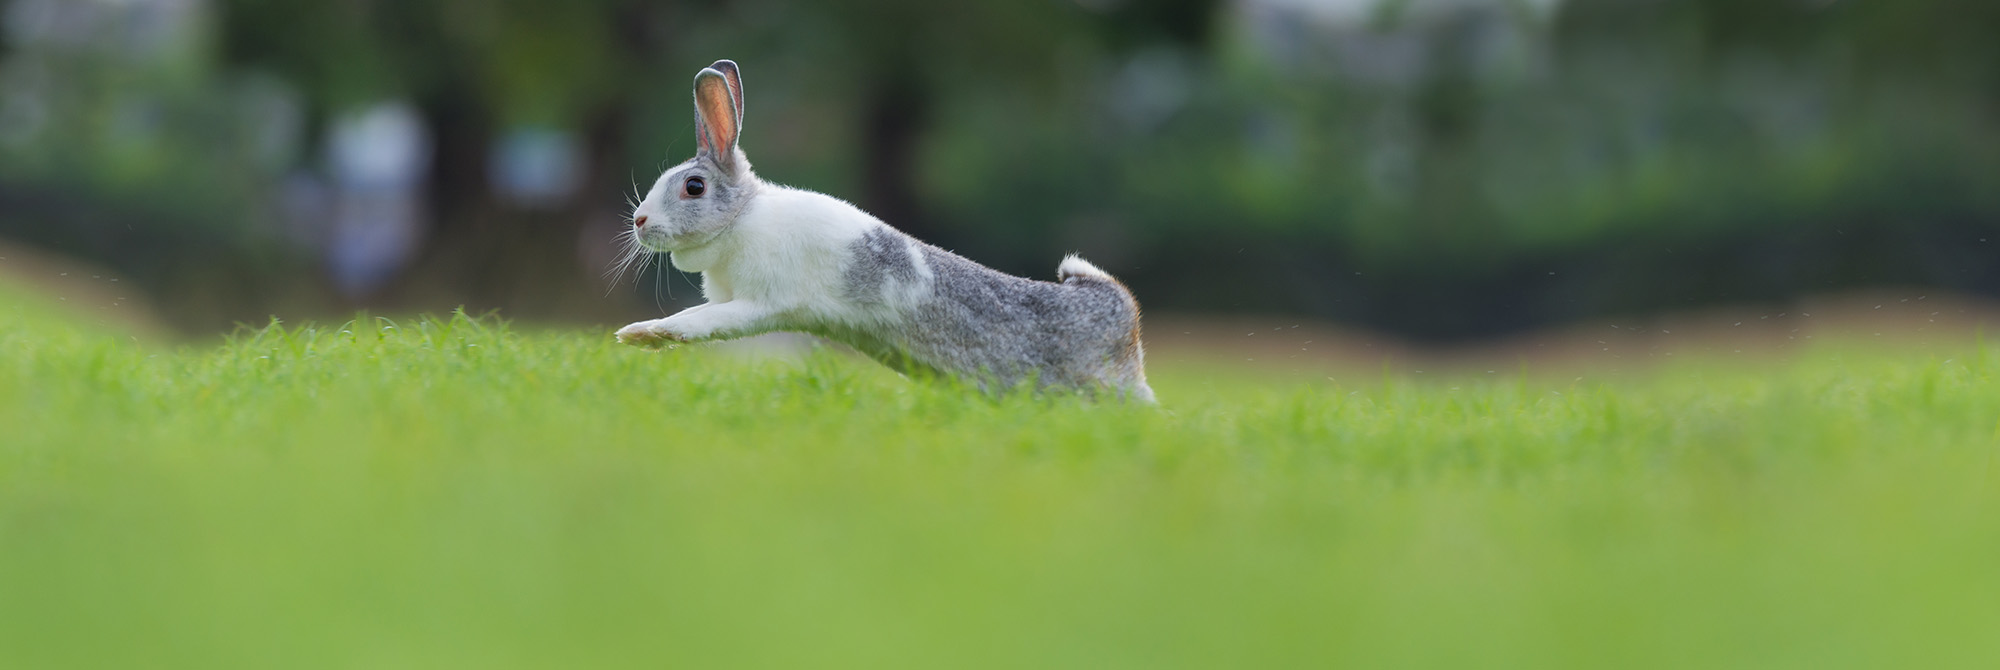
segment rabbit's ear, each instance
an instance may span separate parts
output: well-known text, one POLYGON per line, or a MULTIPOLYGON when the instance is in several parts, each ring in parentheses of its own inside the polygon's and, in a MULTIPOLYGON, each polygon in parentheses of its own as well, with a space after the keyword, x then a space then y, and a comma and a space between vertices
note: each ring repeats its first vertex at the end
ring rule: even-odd
MULTIPOLYGON (((743 90, 740 74, 740 69, 733 61, 725 59, 717 61, 708 68, 723 73, 735 107, 735 117, 739 130, 741 126, 743 113, 743 90)), ((696 123, 698 150, 704 152, 710 152, 711 148, 707 128, 697 116, 696 123)))
POLYGON ((744 91, 739 68, 733 61, 725 59, 714 62, 709 68, 723 73, 735 106, 737 126, 741 128, 744 109, 744 91))
POLYGON ((698 119, 697 128, 707 152, 726 169, 733 169, 735 152, 739 131, 739 118, 734 96, 730 90, 726 76, 713 69, 705 68, 697 74, 694 84, 694 98, 698 119))

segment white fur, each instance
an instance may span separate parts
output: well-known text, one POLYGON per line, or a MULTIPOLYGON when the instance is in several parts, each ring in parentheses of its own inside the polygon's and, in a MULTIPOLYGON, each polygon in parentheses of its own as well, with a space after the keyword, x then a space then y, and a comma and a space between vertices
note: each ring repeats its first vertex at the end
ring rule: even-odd
MULTIPOLYGON (((849 324, 872 321, 878 316, 838 296, 846 250, 870 228, 886 224, 846 202, 820 193, 763 183, 737 217, 734 225, 696 247, 671 250, 672 265, 683 271, 703 273, 703 294, 711 302, 662 319, 631 324, 618 332, 619 340, 630 341, 656 338, 672 341, 690 341, 747 335, 811 323, 849 324)), ((910 250, 921 272, 928 273, 915 249, 910 250)), ((922 295, 912 287, 909 301, 922 295)), ((640 213, 648 212, 647 203, 642 203, 640 213)))
POLYGON ((1059 278, 1064 279, 1075 276, 1095 277, 1105 279, 1112 279, 1111 275, 1085 260, 1074 254, 1065 257, 1058 267, 1057 273, 1059 278))

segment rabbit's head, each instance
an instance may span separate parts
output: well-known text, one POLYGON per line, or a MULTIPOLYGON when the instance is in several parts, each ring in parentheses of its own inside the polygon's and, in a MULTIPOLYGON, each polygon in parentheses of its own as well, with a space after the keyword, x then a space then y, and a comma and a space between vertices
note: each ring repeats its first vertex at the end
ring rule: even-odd
POLYGON ((743 88, 736 64, 724 59, 700 71, 693 82, 696 113, 697 155, 665 171, 633 211, 633 235, 640 244, 653 251, 672 252, 703 246, 730 227, 760 184, 738 146, 742 117, 743 88))

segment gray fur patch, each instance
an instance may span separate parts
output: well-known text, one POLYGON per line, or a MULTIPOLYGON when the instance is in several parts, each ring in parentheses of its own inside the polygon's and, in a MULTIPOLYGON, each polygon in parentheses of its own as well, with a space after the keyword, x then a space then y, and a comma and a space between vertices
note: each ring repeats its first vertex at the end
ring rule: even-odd
POLYGON ((934 247, 925 246, 924 255, 934 272, 935 297, 920 307, 915 347, 957 358, 948 366, 961 372, 990 374, 1003 386, 1019 383, 1029 374, 1038 372, 1042 384, 1073 386, 1113 356, 1112 345, 1131 328, 1134 316, 1118 285, 1098 282, 1049 283, 1005 275, 934 247))
POLYGON ((891 281, 902 284, 912 284, 920 280, 920 274, 906 245, 907 237, 885 227, 878 227, 867 231, 849 247, 850 260, 843 272, 842 290, 844 297, 859 303, 876 304, 884 302, 886 290, 891 281))
POLYGON ((853 259, 844 274, 843 292, 856 301, 879 304, 885 288, 896 282, 920 280, 906 245, 914 244, 931 274, 929 295, 912 309, 899 312, 898 323, 888 327, 827 327, 820 334, 844 341, 900 370, 928 369, 972 378, 993 391, 1032 380, 1039 387, 1113 390, 1132 399, 1150 401, 1153 396, 1144 379, 1142 353, 1138 346, 1138 310, 1128 291, 1114 280, 1098 277, 1072 277, 1061 283, 1029 280, 1004 274, 887 228, 870 231, 851 248, 853 259))

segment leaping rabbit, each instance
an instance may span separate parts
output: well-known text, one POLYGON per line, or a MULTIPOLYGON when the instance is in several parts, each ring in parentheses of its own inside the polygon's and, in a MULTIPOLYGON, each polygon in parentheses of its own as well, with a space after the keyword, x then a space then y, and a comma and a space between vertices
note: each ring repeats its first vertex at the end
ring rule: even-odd
POLYGON ((668 253, 676 269, 701 273, 707 302, 665 318, 629 324, 615 333, 620 342, 647 347, 736 338, 774 331, 804 332, 843 342, 898 370, 938 372, 968 378, 989 390, 1005 389, 1032 378, 1038 387, 1110 392, 1143 403, 1155 399, 1144 375, 1139 306, 1130 291, 1110 275, 1073 254, 1059 263, 1056 283, 1006 275, 911 237, 838 198, 760 180, 739 145, 744 92, 736 63, 724 59, 698 72, 694 82, 698 152, 694 157, 665 171, 633 212, 633 241, 647 250, 668 253))

